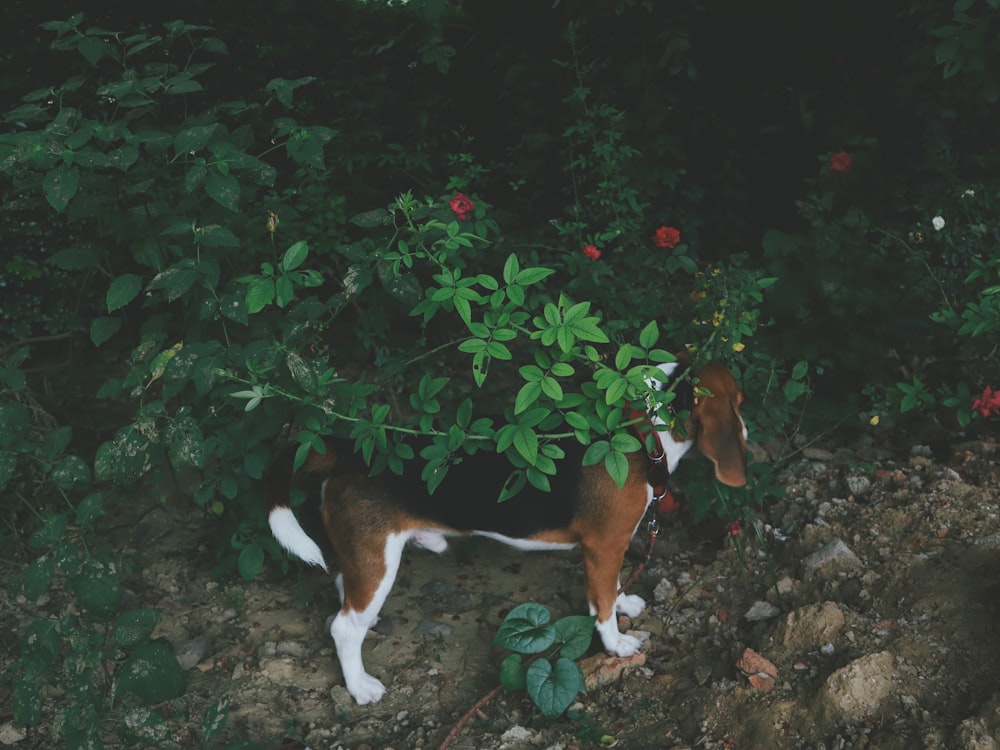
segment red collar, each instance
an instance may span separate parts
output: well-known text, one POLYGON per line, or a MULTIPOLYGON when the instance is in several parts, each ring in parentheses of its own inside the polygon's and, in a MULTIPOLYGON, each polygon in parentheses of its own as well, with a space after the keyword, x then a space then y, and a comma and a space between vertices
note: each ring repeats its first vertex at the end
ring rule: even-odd
POLYGON ((664 514, 675 512, 681 508, 673 497, 667 484, 669 475, 665 453, 660 435, 646 413, 634 408, 629 408, 628 413, 628 421, 638 420, 631 426, 639 439, 647 449, 647 456, 651 465, 647 477, 653 490, 653 501, 656 505, 657 513, 664 514), (653 441, 647 440, 652 435, 653 441))

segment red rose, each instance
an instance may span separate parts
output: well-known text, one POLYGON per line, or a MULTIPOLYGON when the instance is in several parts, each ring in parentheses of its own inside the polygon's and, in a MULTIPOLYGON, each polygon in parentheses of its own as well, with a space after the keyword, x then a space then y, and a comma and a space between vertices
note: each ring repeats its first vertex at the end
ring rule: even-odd
POLYGON ((474 202, 467 196, 463 193, 458 192, 454 195, 449 202, 449 206, 459 220, 465 220, 471 215, 475 207, 474 202))
POLYGON ((994 414, 1000 414, 1000 391, 994 393, 990 386, 986 386, 980 398, 974 401, 971 408, 982 416, 987 418, 994 414))
POLYGON ((852 157, 847 153, 842 151, 833 154, 829 160, 830 169, 834 172, 844 174, 850 171, 852 167, 852 157))
POLYGON ((601 252, 596 246, 592 245, 585 245, 582 250, 583 255, 589 259, 594 261, 598 260, 601 256, 601 252))
POLYGON ((676 228, 663 226, 658 228, 652 238, 653 244, 658 247, 671 248, 676 247, 680 240, 680 232, 676 228))

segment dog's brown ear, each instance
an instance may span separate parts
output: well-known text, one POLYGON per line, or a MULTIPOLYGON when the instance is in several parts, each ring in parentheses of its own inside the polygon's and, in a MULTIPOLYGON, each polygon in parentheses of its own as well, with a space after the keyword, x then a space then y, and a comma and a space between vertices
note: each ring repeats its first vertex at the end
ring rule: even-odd
POLYGON ((732 373, 720 363, 710 362, 697 373, 699 389, 705 389, 713 395, 700 397, 692 411, 692 419, 697 431, 696 446, 699 451, 713 462, 717 479, 728 486, 739 487, 746 485, 746 472, 747 466, 745 425, 740 414, 740 408, 744 395, 732 373))

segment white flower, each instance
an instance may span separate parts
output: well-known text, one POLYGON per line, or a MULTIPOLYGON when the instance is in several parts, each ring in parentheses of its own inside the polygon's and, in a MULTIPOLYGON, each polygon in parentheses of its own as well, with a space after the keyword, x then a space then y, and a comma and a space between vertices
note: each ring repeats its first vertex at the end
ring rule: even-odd
POLYGON ((935 216, 932 220, 932 225, 936 231, 940 231, 945 225, 945 220, 940 216, 935 216))
POLYGON ((963 196, 975 197, 975 191, 971 189, 968 189, 964 191, 963 196))

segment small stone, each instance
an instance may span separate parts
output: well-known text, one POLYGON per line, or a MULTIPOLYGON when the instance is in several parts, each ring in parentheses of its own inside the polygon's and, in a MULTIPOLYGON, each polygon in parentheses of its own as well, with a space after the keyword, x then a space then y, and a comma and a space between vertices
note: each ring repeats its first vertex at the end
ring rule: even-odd
POLYGON ((505 731, 501 737, 501 741, 506 743, 513 742, 529 742, 535 734, 529 729, 515 724, 505 731))
POLYGON ((198 637, 178 642, 174 646, 174 651, 177 659, 182 669, 188 670, 194 667, 206 657, 208 651, 209 643, 208 638, 204 636, 198 637))
POLYGON ((15 726, 12 722, 8 721, 0 725, 0 744, 5 745, 13 745, 22 741, 27 737, 27 733, 25 729, 15 726))
POLYGON ((672 599, 676 596, 677 590, 673 583, 664 577, 655 587, 653 593, 654 600, 658 603, 663 603, 672 599))
POLYGON ((774 678, 778 677, 778 671, 776 666, 770 661, 752 649, 746 648, 737 662, 736 665, 745 675, 764 674, 774 678))
POLYGON ((848 569, 862 567, 861 561, 842 539, 838 538, 824 545, 806 557, 803 561, 804 568, 808 571, 817 571, 821 570, 833 572, 848 569))
POLYGON ((827 643, 831 643, 845 627, 846 621, 844 614, 834 602, 829 601, 819 604, 811 604, 791 612, 786 616, 784 624, 783 645, 792 652, 812 651, 827 643))
POLYGON ((757 622, 771 619, 778 615, 780 611, 777 607, 770 603, 765 601, 755 601, 743 616, 749 622, 757 622))
POLYGON ((830 675, 820 692, 819 698, 822 709, 833 721, 859 721, 869 716, 877 717, 893 690, 893 679, 895 672, 895 662, 891 652, 883 651, 861 657, 830 675))
POLYGON ((861 497, 870 490, 872 483, 868 477, 859 475, 847 476, 846 482, 850 493, 856 497, 861 497))
POLYGON ((618 681, 626 674, 643 666, 646 661, 646 653, 638 652, 630 657, 620 657, 599 653, 580 661, 579 665, 584 675, 586 690, 591 690, 618 681))

